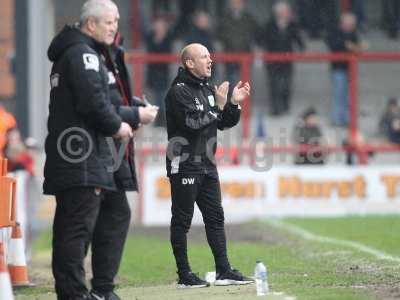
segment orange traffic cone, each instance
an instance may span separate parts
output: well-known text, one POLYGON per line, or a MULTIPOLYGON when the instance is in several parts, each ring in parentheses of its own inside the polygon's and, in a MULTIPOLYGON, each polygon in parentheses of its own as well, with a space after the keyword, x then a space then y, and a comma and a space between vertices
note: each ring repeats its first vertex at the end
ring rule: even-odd
POLYGON ((18 222, 13 228, 9 247, 8 256, 8 266, 12 284, 14 286, 20 287, 25 286, 31 286, 30 282, 29 282, 27 269, 26 260, 24 249, 24 242, 23 244, 21 229, 18 222))
POLYGON ((2 299, 13 300, 14 298, 12 291, 12 287, 11 285, 10 278, 5 261, 4 247, 3 246, 2 242, 0 242, 0 299, 2 299))

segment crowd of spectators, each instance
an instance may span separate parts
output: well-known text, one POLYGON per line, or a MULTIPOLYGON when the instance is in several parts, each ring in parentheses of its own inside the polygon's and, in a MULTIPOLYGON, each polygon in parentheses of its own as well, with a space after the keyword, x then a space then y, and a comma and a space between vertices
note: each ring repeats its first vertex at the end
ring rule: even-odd
MULTIPOLYGON (((285 1, 281 0, 273 2, 270 16, 261 22, 252 15, 247 7, 249 3, 244 0, 227 0, 225 9, 221 9, 216 17, 212 19, 204 4, 208 1, 191 1, 189 5, 186 0, 180 2, 180 17, 174 22, 170 16, 157 9, 154 16, 146 23, 151 24, 149 32, 144 32, 146 52, 157 53, 170 53, 174 51, 173 44, 177 40, 186 44, 196 42, 205 45, 211 52, 218 51, 229 53, 291 52, 296 51, 304 51, 306 47, 306 36, 312 39, 321 39, 326 42, 326 47, 332 51, 351 52, 366 50, 365 44, 360 39, 357 28, 366 22, 362 1, 347 1, 350 5, 344 13, 340 14, 339 9, 339 0, 309 0, 285 1), (358 24, 356 15, 361 19, 358 24)), ((278 116, 290 113, 294 64, 289 62, 266 62, 265 67, 268 76, 266 84, 269 92, 266 101, 270 115, 278 116)), ((347 63, 332 63, 332 125, 343 126, 348 126, 347 73, 347 63)), ((147 74, 147 88, 153 95, 161 109, 159 120, 156 124, 164 127, 165 123, 162 100, 170 80, 169 65, 160 63, 149 63, 147 74)), ((232 87, 239 79, 240 65, 234 62, 227 62, 224 67, 224 73, 222 77, 229 81, 232 87)), ((215 70, 216 75, 223 70, 215 70)))
MULTIPOLYGON (((159 10, 153 20, 153 25, 162 20, 164 36, 160 40, 166 41, 167 45, 164 49, 154 48, 154 42, 146 36, 146 51, 151 52, 173 52, 173 43, 178 40, 185 44, 196 42, 203 44, 212 52, 217 51, 228 53, 255 53, 256 57, 263 52, 292 52, 306 51, 308 40, 321 40, 328 51, 356 53, 367 50, 369 45, 361 39, 361 34, 368 29, 368 21, 365 11, 365 1, 361 0, 340 1, 336 0, 299 0, 289 1, 279 0, 271 2, 270 16, 262 20, 257 18, 250 12, 249 1, 241 0, 232 0, 218 1, 217 9, 211 17, 207 9, 207 1, 202 1, 179 1, 180 16, 175 23, 171 17, 165 18, 159 10)), ((267 80, 266 85, 268 93, 265 97, 265 105, 272 116, 291 115, 292 82, 295 70, 293 62, 264 62, 267 80)), ((333 62, 330 69, 332 92, 330 96, 330 125, 346 128, 349 126, 348 73, 348 64, 344 62, 333 62)), ((318 147, 323 139, 323 135, 317 112, 314 108, 307 108, 300 116, 293 130, 293 143, 307 146, 318 147)), ((396 99, 390 99, 387 108, 379 123, 380 137, 391 143, 400 144, 400 110, 396 99)), ((399 26, 400 2, 395 0, 381 0, 382 16, 382 28, 389 39, 397 38, 399 26)), ((156 87, 153 78, 160 78, 159 82, 168 83, 169 73, 167 64, 159 68, 164 68, 158 75, 154 74, 157 64, 149 64, 147 86, 152 90, 158 90, 156 99, 166 93, 167 85, 156 87)), ((240 76, 240 64, 228 61, 222 69, 219 65, 215 73, 228 80, 232 85, 238 81, 240 76)), ((308 157, 309 153, 300 151, 295 156, 295 164, 322 164, 327 159, 322 152, 314 151, 312 157, 308 157)), ((354 157, 348 156, 348 163, 352 164, 354 157)), ((360 140, 365 141, 365 137, 360 133, 360 140)), ((160 122, 162 126, 166 123, 160 122)))
MULTIPOLYGON (((318 39, 325 44, 328 51, 337 52, 359 52, 367 49, 367 44, 361 40, 360 33, 368 29, 368 19, 365 12, 365 0, 295 0, 289 1, 281 0, 271 1, 270 15, 258 20, 250 10, 249 1, 243 0, 223 0, 212 4, 216 9, 210 15, 209 0, 177 1, 179 14, 175 17, 168 10, 168 2, 155 0, 156 5, 152 10, 152 15, 145 17, 147 23, 141 26, 143 43, 148 53, 171 53, 175 52, 174 43, 179 42, 185 44, 197 42, 203 44, 212 52, 219 51, 229 53, 252 52, 256 54, 263 52, 283 52, 306 51, 308 40, 318 39)), ((268 93, 265 97, 265 105, 272 116, 291 114, 292 83, 295 70, 292 62, 264 62, 267 78, 266 85, 268 93)), ((9 157, 10 167, 25 168, 30 172, 29 148, 22 140, 12 116, 0 106, 0 153, 9 157)), ((330 115, 331 124, 335 126, 347 127, 349 122, 348 79, 348 65, 343 62, 333 62, 331 66, 331 80, 332 89, 330 115)), ((165 126, 165 118, 164 97, 171 80, 171 65, 164 63, 148 63, 146 70, 146 92, 160 109, 155 126, 165 126)), ((400 109, 395 97, 388 100, 387 106, 379 122, 379 134, 389 142, 400 144, 400 109)), ((380 0, 382 15, 381 24, 385 34, 390 38, 397 38, 400 22, 400 0, 380 0)), ((315 109, 306 109, 296 124, 294 143, 304 138, 306 144, 310 132, 323 136, 319 125, 308 126, 309 122, 314 123, 318 118, 315 109)), ((213 76, 226 79, 233 85, 240 79, 240 64, 230 62, 215 68, 213 76)))

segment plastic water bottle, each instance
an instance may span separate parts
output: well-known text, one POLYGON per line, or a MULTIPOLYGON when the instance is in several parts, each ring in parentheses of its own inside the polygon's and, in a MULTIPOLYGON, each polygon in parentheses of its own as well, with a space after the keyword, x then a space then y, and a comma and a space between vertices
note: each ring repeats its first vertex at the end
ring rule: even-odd
POLYGON ((268 283, 268 276, 266 267, 261 261, 257 261, 256 264, 254 272, 255 282, 256 280, 256 286, 257 296, 263 296, 267 294, 269 290, 268 283))

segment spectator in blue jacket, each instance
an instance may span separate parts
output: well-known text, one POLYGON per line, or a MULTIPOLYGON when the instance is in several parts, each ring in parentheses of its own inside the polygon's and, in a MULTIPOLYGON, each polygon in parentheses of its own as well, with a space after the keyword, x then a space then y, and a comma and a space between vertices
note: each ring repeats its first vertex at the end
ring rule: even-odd
MULTIPOLYGON (((333 62, 331 65, 331 70, 333 94, 332 117, 332 123, 336 126, 347 126, 349 122, 348 84, 349 80, 348 75, 348 62, 333 62)), ((361 41, 357 29, 356 17, 350 13, 345 13, 341 15, 339 27, 328 35, 326 43, 332 52, 352 52, 354 53, 362 51, 366 49, 367 45, 361 41)))

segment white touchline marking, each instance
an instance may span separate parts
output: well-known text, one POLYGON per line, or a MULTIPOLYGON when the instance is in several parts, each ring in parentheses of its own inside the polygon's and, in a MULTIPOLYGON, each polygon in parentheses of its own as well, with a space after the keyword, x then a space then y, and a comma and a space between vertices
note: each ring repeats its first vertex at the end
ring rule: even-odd
POLYGON ((298 298, 291 296, 289 296, 282 292, 270 292, 266 294, 269 295, 278 296, 278 299, 289 300, 295 300, 298 298))
POLYGON ((386 253, 360 243, 352 241, 338 239, 314 234, 300 227, 277 220, 263 220, 267 223, 278 228, 283 229, 299 236, 304 239, 326 243, 329 243, 353 248, 361 252, 364 252, 372 255, 379 259, 387 260, 396 262, 400 262, 400 257, 393 256, 386 253))

